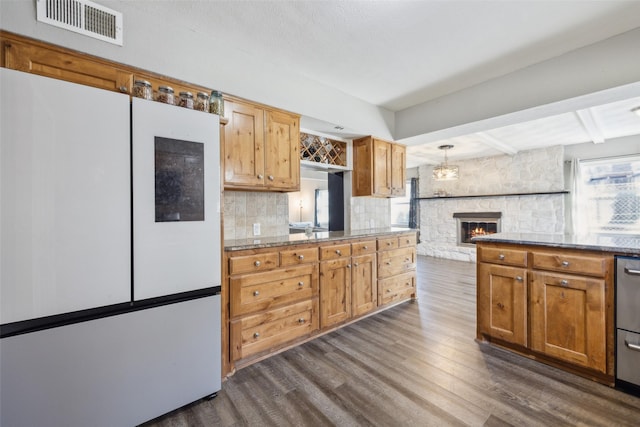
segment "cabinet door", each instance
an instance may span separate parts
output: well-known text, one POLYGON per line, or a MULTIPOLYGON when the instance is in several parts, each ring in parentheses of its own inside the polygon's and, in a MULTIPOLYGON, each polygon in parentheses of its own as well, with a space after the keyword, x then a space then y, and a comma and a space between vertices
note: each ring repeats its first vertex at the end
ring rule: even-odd
POLYGON ((477 317, 479 333, 484 334, 523 346, 527 346, 527 271, 524 269, 480 263, 478 274, 478 297, 477 317))
POLYGON ((374 139, 374 146, 373 153, 374 157, 373 180, 373 194, 380 196, 387 196, 391 195, 391 182, 392 144, 382 140, 374 139))
POLYGON ((344 258, 321 262, 320 269, 320 322, 321 328, 326 328, 349 319, 351 316, 351 271, 350 258, 344 258))
POLYGON ((566 275, 533 272, 531 294, 531 349, 582 366, 606 372, 605 297, 605 280, 566 275))
POLYGON ((282 112, 266 111, 265 115, 267 127, 265 150, 265 185, 276 190, 298 191, 300 183, 299 134, 299 117, 282 112))
POLYGON ((32 44, 28 44, 13 40, 3 43, 4 65, 8 68, 98 88, 112 91, 129 92, 132 86, 133 73, 103 63, 99 60, 78 54, 77 55, 55 50, 49 47, 40 46, 36 41, 32 44))
POLYGON ((264 110, 250 105, 237 102, 225 101, 226 116, 230 122, 225 126, 224 151, 224 183, 226 188, 237 188, 260 187, 265 184, 264 173, 265 148, 264 143, 264 110))
POLYGON ((406 147, 402 145, 392 144, 391 153, 392 160, 391 163, 391 192, 392 196, 402 197, 405 196, 406 190, 406 147))
POLYGON ((374 309, 377 305, 377 286, 376 263, 376 254, 370 254, 352 258, 352 313, 354 317, 367 313, 374 309))

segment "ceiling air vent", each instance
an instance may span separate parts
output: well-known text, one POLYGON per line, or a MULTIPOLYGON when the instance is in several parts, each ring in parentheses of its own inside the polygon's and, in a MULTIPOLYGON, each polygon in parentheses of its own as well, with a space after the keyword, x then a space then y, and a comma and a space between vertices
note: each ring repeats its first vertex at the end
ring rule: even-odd
POLYGON ((110 9, 88 0, 37 0, 37 20, 41 22, 62 28, 115 44, 122 46, 123 18, 122 13, 110 9))

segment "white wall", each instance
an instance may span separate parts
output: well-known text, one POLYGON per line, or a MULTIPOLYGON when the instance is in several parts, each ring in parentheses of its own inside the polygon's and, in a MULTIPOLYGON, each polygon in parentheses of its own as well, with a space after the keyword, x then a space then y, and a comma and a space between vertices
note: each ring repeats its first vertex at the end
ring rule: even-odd
POLYGON ((289 222, 309 222, 313 223, 315 216, 315 190, 318 189, 324 190, 328 189, 328 182, 327 173, 325 172, 321 178, 302 178, 300 184, 300 191, 296 192, 288 193, 289 207, 289 222), (300 204, 302 201, 302 209, 300 209, 300 204))
MULTIPOLYGON (((502 212, 501 232, 563 233, 565 228, 565 198, 563 194, 544 195, 502 196, 470 198, 442 198, 420 201, 420 242, 418 246, 418 254, 474 262, 476 258, 476 248, 457 246, 457 223, 452 213, 459 212, 502 212)), ((433 166, 423 166, 419 167, 420 197, 431 197, 435 189, 443 188, 455 196, 518 193, 551 192, 564 190, 563 147, 557 146, 548 148, 521 152, 513 156, 497 156, 456 162, 460 168, 460 177, 459 181, 443 182, 435 182, 432 178, 433 166)))
MULTIPOLYGON (((124 14, 124 43, 122 47, 97 40, 45 24, 36 22, 35 0, 1 0, 0 5, 0 25, 2 29, 151 71, 283 109, 334 123, 364 134, 373 134, 383 138, 392 138, 394 117, 393 113, 302 76, 292 70, 267 62, 262 62, 235 48, 232 40, 226 39, 223 33, 218 39, 207 36, 197 22, 188 21, 190 2, 172 1, 125 1, 97 0, 101 4, 124 14)), ((213 16, 206 24, 213 26, 225 16, 213 16)))

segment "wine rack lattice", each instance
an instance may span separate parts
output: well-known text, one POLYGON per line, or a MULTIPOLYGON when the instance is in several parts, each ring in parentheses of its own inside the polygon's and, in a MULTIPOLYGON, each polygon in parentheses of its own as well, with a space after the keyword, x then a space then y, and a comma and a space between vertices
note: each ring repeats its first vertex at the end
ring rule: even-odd
POLYGON ((328 138, 300 132, 300 158, 303 160, 331 165, 346 166, 346 155, 347 151, 345 142, 334 140, 328 138))

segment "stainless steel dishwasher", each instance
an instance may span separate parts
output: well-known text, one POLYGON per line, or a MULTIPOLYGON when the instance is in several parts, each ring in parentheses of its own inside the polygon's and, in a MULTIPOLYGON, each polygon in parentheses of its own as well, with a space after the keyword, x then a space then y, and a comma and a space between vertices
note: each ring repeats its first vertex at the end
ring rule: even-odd
POLYGON ((616 317, 617 339, 616 364, 616 386, 640 394, 640 258, 622 257, 616 257, 616 317))

